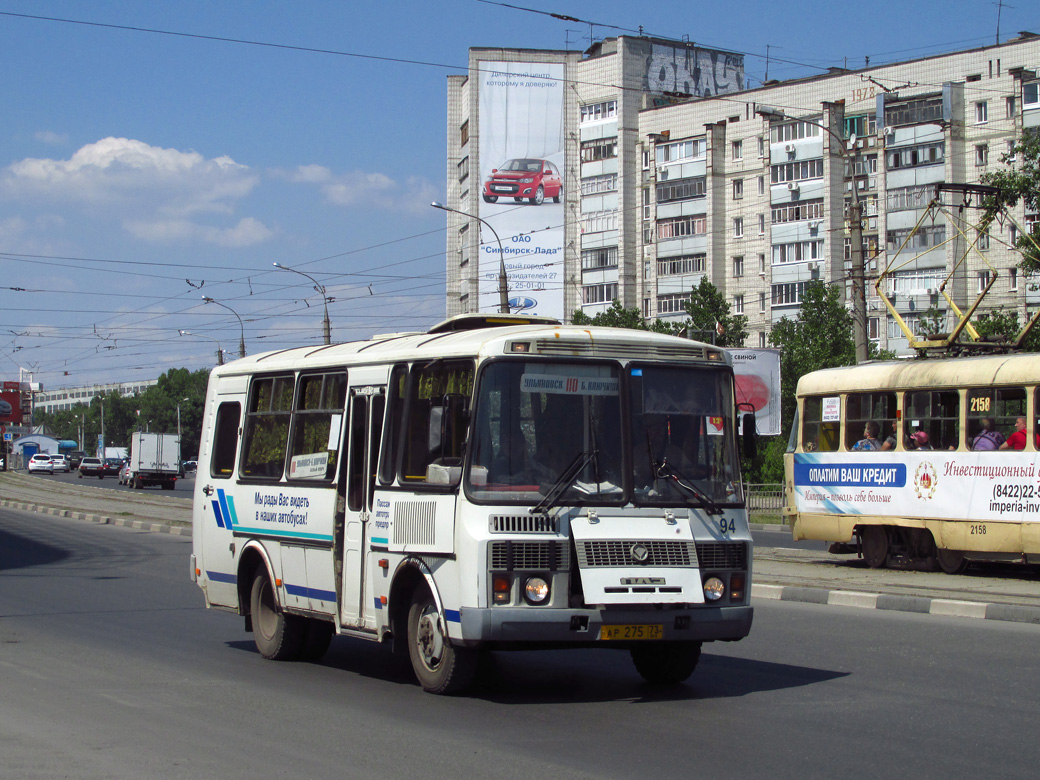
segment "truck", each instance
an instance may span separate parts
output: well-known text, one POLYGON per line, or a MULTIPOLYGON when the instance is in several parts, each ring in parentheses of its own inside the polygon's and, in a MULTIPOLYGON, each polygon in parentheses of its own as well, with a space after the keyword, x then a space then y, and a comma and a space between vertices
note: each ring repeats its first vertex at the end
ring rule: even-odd
POLYGON ((141 432, 132 433, 126 484, 132 488, 139 489, 149 485, 159 485, 165 490, 173 490, 180 472, 180 437, 176 434, 141 432))

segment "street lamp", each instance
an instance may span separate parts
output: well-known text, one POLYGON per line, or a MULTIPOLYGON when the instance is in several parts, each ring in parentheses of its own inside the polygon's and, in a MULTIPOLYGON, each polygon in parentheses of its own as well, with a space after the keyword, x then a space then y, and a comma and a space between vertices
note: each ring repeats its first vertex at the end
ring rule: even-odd
POLYGON ((498 287, 500 302, 500 313, 509 313, 510 309, 508 297, 507 277, 504 259, 504 253, 501 241, 497 233, 490 223, 476 215, 467 213, 444 205, 435 201, 430 204, 435 208, 454 213, 477 220, 488 227, 495 237, 499 248, 499 276, 498 287))
POLYGON ((306 273, 280 264, 277 261, 272 264, 277 268, 299 274, 309 279, 314 285, 314 289, 322 295, 323 301, 324 311, 323 332, 324 344, 328 346, 331 342, 331 332, 330 323, 327 305, 329 300, 326 294, 326 287, 317 282, 313 277, 306 273))
POLYGON ((217 365, 223 365, 223 355, 224 351, 221 347, 219 341, 215 338, 195 333, 185 330, 179 330, 179 335, 184 336, 192 336, 207 339, 217 343, 217 365))
POLYGON ((180 415, 181 403, 189 400, 189 397, 184 397, 178 403, 176 408, 177 412, 177 428, 178 442, 181 438, 181 413, 180 415))
POLYGON ((203 301, 206 303, 214 303, 232 312, 240 322, 240 344, 239 351, 240 357, 245 357, 246 353, 244 339, 244 328, 241 317, 230 307, 208 296, 203 296, 203 301))
MULTIPOLYGON (((865 266, 862 244, 862 217, 856 177, 855 164, 859 156, 857 151, 851 155, 846 147, 846 141, 824 124, 799 117, 798 121, 819 127, 828 133, 837 143, 837 147, 844 162, 849 165, 852 184, 852 200, 848 214, 851 236, 851 265, 853 289, 853 331, 857 363, 862 363, 868 360, 867 317, 865 281, 865 266)), ((765 105, 756 108, 756 113, 766 119, 779 121, 792 118, 781 110, 765 105)), ((855 151, 855 135, 850 141, 855 151)))

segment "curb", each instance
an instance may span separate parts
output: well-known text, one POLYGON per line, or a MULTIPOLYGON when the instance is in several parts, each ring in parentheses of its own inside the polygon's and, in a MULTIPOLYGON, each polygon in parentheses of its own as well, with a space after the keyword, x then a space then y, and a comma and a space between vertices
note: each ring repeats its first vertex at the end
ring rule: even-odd
POLYGON ((944 616, 1040 624, 1040 607, 907 596, 795 586, 786 586, 752 583, 751 597, 765 600, 792 601, 824 605, 908 612, 944 616))
POLYGON ((101 524, 118 526, 153 532, 182 536, 191 536, 192 527, 176 526, 161 522, 146 521, 123 518, 115 518, 90 513, 76 512, 71 510, 59 509, 33 504, 4 499, 0 501, 0 506, 43 514, 80 520, 101 524))

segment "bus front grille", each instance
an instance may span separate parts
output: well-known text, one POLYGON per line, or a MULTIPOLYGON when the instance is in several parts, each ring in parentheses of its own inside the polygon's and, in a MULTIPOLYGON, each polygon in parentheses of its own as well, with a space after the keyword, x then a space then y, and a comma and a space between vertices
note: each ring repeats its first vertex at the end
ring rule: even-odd
POLYGON ((691 567, 697 565, 697 550, 693 541, 635 540, 624 541, 618 540, 586 540, 577 543, 577 552, 579 567, 585 568, 596 567, 630 567, 634 565, 665 567, 691 567))
POLYGON ((696 545, 698 558, 702 569, 747 569, 747 545, 743 542, 703 542, 696 545))
POLYGON ((497 571, 528 570, 548 571, 565 570, 569 568, 569 547, 567 541, 555 540, 545 541, 495 541, 490 543, 489 556, 489 569, 497 571))

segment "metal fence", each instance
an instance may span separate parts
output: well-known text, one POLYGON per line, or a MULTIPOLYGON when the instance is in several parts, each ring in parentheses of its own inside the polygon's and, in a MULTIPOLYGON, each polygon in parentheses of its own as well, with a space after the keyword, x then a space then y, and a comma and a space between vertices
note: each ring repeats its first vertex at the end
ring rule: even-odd
POLYGON ((744 489, 748 512, 764 512, 777 513, 781 512, 784 506, 784 494, 783 485, 779 483, 751 484, 745 482, 744 489))

